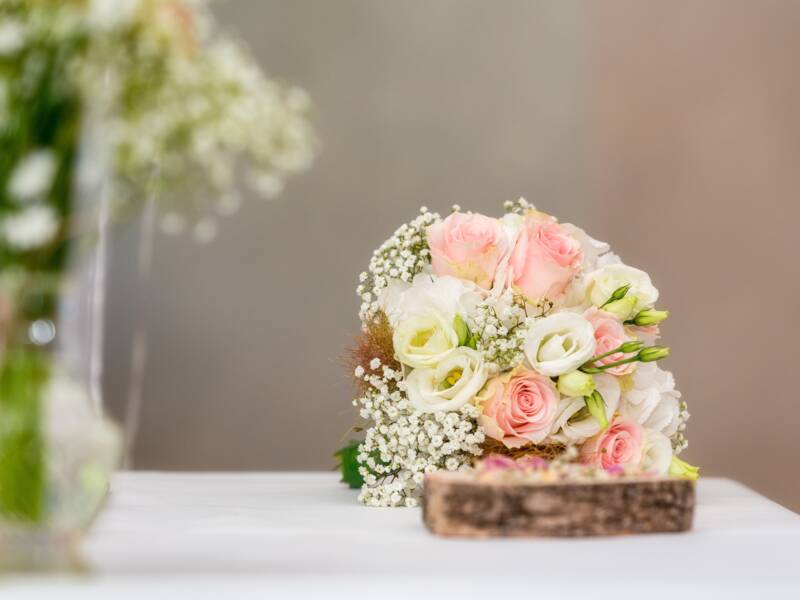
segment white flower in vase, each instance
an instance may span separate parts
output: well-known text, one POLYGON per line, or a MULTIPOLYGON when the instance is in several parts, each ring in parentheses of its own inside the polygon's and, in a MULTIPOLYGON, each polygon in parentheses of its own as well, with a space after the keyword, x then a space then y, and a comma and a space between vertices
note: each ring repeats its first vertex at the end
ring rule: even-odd
POLYGON ((59 224, 54 210, 48 206, 31 206, 18 213, 6 216, 2 222, 2 234, 9 246, 20 251, 25 251, 41 247, 52 239, 56 232, 59 224))
POLYGON ((52 151, 46 150, 37 150, 26 155, 16 166, 10 177, 7 190, 10 196, 18 200, 27 201, 40 198, 46 194, 51 188, 57 167, 57 161, 52 151))

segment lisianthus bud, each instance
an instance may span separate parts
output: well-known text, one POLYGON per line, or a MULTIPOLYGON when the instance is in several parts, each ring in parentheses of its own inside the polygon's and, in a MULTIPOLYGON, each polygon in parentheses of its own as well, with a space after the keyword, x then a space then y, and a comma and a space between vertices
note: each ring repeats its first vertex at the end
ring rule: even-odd
POLYGON ((668 356, 669 354, 669 348, 665 347, 653 346, 641 350, 638 355, 639 362, 652 362, 660 360, 668 356))
POLYGON ((576 370, 560 376, 558 380, 557 389, 563 395, 569 397, 578 397, 591 395, 595 388, 595 384, 592 375, 576 370))
POLYGON ((453 323, 453 327, 458 337, 458 341, 460 346, 466 346, 470 335, 468 327, 460 314, 456 314, 453 323))
POLYGON ((639 312, 634 318, 633 323, 638 326, 647 326, 656 325, 663 321, 668 317, 669 313, 668 311, 663 311, 652 309, 646 309, 639 312))
POLYGON ((615 301, 620 300, 626 296, 631 287, 631 284, 626 284, 617 288, 616 288, 605 304, 609 304, 615 301))
POLYGON ((627 354, 637 352, 643 348, 644 342, 637 340, 634 340, 623 343, 620 347, 620 352, 627 354))
POLYGON ((586 407, 591 415, 600 423, 601 427, 605 430, 609 425, 606 413, 606 408, 605 401, 600 393, 596 390, 594 390, 591 395, 585 396, 586 407))
POLYGON ((637 298, 631 295, 611 302, 603 306, 601 309, 614 315, 618 318, 623 321, 629 318, 637 303, 637 298))
POLYGON ((680 477, 692 480, 697 480, 699 477, 699 467, 694 466, 680 459, 676 456, 673 456, 669 468, 669 474, 676 477, 680 477))

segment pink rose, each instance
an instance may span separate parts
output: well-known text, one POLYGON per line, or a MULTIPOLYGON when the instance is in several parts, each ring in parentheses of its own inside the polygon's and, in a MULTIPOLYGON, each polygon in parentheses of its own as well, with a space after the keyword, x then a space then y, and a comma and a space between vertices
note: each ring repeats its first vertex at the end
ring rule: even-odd
POLYGON ((639 425, 631 421, 618 419, 606 430, 587 440, 581 448, 581 461, 585 463, 600 466, 606 471, 615 472, 621 467, 628 465, 638 465, 641 461, 642 456, 643 432, 639 425))
POLYGON ((478 214, 454 212, 440 223, 428 227, 427 238, 431 253, 433 271, 439 276, 450 275, 473 282, 486 289, 491 288, 499 262, 508 251, 509 243, 504 229, 498 220, 478 214))
POLYGON ((582 258, 581 244, 572 237, 554 220, 539 212, 526 217, 510 258, 509 265, 512 271, 512 285, 531 301, 546 298, 553 301, 562 294, 580 266, 582 258))
MULTIPOLYGON (((584 318, 590 322, 594 329, 595 343, 595 356, 604 354, 618 347, 622 344, 633 339, 627 335, 624 326, 618 317, 606 311, 592 307, 583 314, 584 318)), ((617 376, 622 376, 631 373, 635 367, 635 362, 606 369, 606 373, 617 376)), ((599 366, 609 364, 634 355, 617 352, 592 363, 599 366)))
POLYGON ((508 373, 491 380, 486 390, 488 398, 483 407, 483 413, 477 420, 488 436, 501 442, 507 447, 512 448, 543 441, 551 431, 555 419, 559 399, 559 395, 551 379, 521 366, 508 373))

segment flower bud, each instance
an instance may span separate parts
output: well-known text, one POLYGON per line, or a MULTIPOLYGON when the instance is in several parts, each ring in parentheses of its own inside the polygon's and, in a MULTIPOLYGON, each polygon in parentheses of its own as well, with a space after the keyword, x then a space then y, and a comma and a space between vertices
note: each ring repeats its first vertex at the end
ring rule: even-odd
POLYGON ((639 351, 644 347, 644 342, 637 340, 633 340, 623 343, 620 347, 620 352, 627 354, 634 353, 639 351))
POLYGON ((669 354, 669 348, 665 347, 653 346, 641 350, 638 355, 639 362, 652 362, 660 360, 668 356, 669 354))
POLYGON ((699 467, 694 466, 680 459, 676 456, 673 456, 669 468, 669 475, 693 480, 697 480, 699 477, 699 467))
POLYGON ((614 290, 614 291, 606 303, 607 304, 616 301, 620 300, 625 297, 630 289, 631 285, 626 283, 625 285, 621 286, 614 290))
POLYGON ((612 314, 623 321, 629 318, 636 306, 637 300, 636 296, 630 295, 608 303, 601 308, 603 310, 612 314))
POLYGON ((557 389, 563 395, 569 397, 578 397, 591 395, 595 388, 595 384, 592 375, 578 371, 573 371, 562 375, 558 378, 557 389))
POLYGON ((647 326, 656 325, 663 321, 668 317, 669 313, 668 311, 663 311, 652 309, 646 309, 639 312, 633 319, 633 323, 638 326, 647 326))
POLYGON ((606 404, 601 394, 596 390, 590 395, 585 397, 586 407, 591 415, 599 422, 604 431, 609 425, 606 413, 606 404))
POLYGON ((459 346, 467 345, 468 340, 470 336, 469 329, 462 317, 458 314, 456 314, 453 323, 453 327, 458 337, 458 342, 459 346))

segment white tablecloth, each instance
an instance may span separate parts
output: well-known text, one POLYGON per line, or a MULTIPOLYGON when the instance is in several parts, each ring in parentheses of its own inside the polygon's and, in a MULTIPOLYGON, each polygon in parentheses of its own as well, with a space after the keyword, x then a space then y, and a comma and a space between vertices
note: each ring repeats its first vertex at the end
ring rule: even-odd
POLYGON ((188 473, 120 473, 114 483, 110 503, 83 546, 90 573, 80 577, 31 576, 0 579, 1 600, 94 598, 151 600, 157 598, 365 598, 463 597, 565 600, 569 598, 738 598, 759 594, 759 598, 800 598, 800 517, 731 480, 701 479, 695 527, 691 533, 605 538, 471 541, 436 538, 424 529, 419 509, 371 509, 356 504, 355 493, 341 486, 333 473, 189 474, 188 473))

